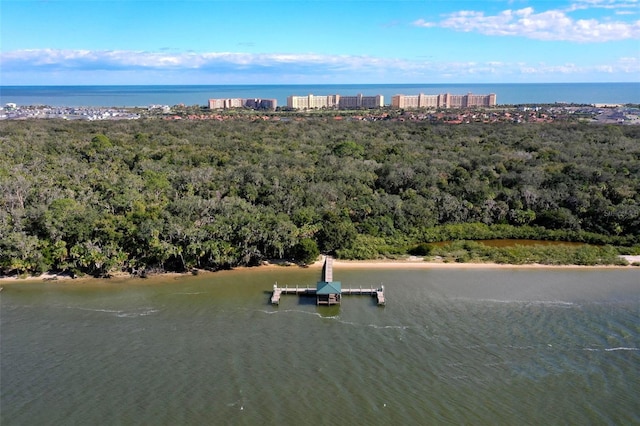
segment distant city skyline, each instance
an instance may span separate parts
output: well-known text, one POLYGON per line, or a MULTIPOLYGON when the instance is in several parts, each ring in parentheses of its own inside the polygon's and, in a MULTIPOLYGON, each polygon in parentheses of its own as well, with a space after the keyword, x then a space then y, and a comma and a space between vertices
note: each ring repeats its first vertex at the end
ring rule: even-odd
POLYGON ((497 0, 479 1, 397 0, 379 1, 357 0, 274 1, 224 0, 196 1, 132 0, 92 1, 42 0, 2 0, 0 7, 0 85, 223 84, 480 83, 569 82, 640 82, 640 0, 497 0))

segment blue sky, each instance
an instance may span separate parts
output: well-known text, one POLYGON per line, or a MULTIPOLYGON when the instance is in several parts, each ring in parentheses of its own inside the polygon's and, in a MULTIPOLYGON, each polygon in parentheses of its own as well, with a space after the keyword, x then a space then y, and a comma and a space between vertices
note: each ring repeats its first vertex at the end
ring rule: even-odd
POLYGON ((569 82, 640 82, 640 0, 496 0, 474 1, 427 0, 338 0, 259 0, 183 0, 163 1, 153 0, 4 0, 0 1, 0 85, 145 84, 276 84, 569 82))

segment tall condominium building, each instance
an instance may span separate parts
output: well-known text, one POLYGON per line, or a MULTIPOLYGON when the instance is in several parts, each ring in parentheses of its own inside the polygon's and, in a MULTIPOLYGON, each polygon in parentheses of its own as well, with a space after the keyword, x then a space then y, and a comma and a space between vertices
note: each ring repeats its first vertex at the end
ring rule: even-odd
POLYGON ((335 95, 323 96, 317 96, 310 94, 306 96, 289 96, 287 99, 287 107, 295 109, 309 109, 326 108, 335 105, 335 95))
POLYGON ((209 109, 223 109, 240 108, 263 109, 268 109, 275 110, 277 106, 277 99, 268 99, 250 98, 246 99, 240 98, 229 98, 227 99, 209 99, 208 102, 209 109))
POLYGON ((382 95, 370 96, 363 96, 361 93, 355 96, 329 95, 318 96, 310 94, 306 96, 289 96, 287 99, 287 107, 294 109, 312 109, 327 108, 331 109, 335 108, 340 109, 356 109, 363 108, 368 109, 384 107, 384 98, 382 95))
POLYGON ((336 95, 338 98, 338 109, 357 109, 361 108, 370 109, 379 108, 384 106, 384 98, 382 95, 370 96, 364 96, 361 94, 354 96, 346 96, 336 95))
POLYGON ((245 99, 244 106, 248 108, 257 109, 266 109, 275 110, 277 106, 277 99, 245 99))
POLYGON ((393 96, 391 105, 395 108, 404 108, 408 109, 415 108, 459 108, 480 106, 487 107, 496 105, 496 94, 482 95, 476 95, 469 93, 466 95, 458 95, 446 93, 437 95, 427 95, 423 94, 415 95, 397 95, 393 96))

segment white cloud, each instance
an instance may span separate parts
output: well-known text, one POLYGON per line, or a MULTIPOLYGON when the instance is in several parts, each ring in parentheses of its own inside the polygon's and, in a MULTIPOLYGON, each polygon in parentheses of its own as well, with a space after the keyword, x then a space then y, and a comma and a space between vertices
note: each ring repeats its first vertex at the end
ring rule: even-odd
POLYGON ((520 36, 533 39, 549 41, 553 40, 579 42, 604 42, 609 41, 640 38, 640 20, 631 22, 590 19, 573 19, 568 12, 589 7, 622 8, 637 5, 636 1, 583 0, 574 4, 569 10, 553 9, 541 12, 537 12, 531 7, 514 10, 508 9, 494 15, 487 15, 483 12, 466 10, 455 12, 446 16, 440 22, 430 22, 420 19, 414 22, 415 26, 428 28, 435 27, 441 27, 466 32, 476 32, 487 35, 502 36, 520 36))
POLYGON ((628 9, 632 8, 637 10, 638 4, 638 0, 575 0, 573 4, 571 4, 567 11, 571 11, 578 10, 594 8, 611 9, 617 10, 628 9))
POLYGON ((86 69, 107 70, 130 69, 158 69, 162 70, 179 69, 208 69, 219 68, 238 69, 248 66, 265 68, 286 66, 290 67, 303 66, 360 68, 381 60, 377 58, 361 56, 346 57, 335 55, 299 54, 254 54, 230 52, 207 52, 203 53, 183 52, 174 53, 118 50, 91 51, 87 50, 26 49, 0 53, 0 64, 5 71, 24 68, 35 69, 86 69))
POLYGON ((640 75, 640 58, 620 58, 613 63, 603 64, 598 64, 586 66, 574 64, 575 63, 553 64, 539 63, 534 65, 523 63, 517 63, 517 69, 523 74, 544 76, 545 75, 577 75, 604 74, 629 75, 632 80, 637 80, 637 76, 640 75))
POLYGON ((419 81, 516 81, 533 78, 546 80, 553 77, 561 79, 580 78, 593 81, 593 75, 614 76, 620 81, 636 80, 640 72, 640 57, 626 57, 612 63, 585 65, 570 63, 554 64, 500 61, 490 58, 486 61, 444 61, 414 60, 365 56, 325 55, 311 53, 295 54, 266 53, 256 54, 229 52, 151 52, 118 50, 106 51, 41 49, 37 50, 20 50, 0 53, 0 67, 3 71, 4 84, 33 84, 25 81, 27 75, 38 81, 58 75, 67 75, 69 80, 82 75, 86 84, 100 76, 115 81, 126 81, 125 76, 130 78, 132 74, 154 76, 154 81, 144 81, 148 84, 156 84, 169 78, 173 81, 209 81, 213 78, 226 81, 261 81, 268 83, 322 81, 362 82, 419 81))

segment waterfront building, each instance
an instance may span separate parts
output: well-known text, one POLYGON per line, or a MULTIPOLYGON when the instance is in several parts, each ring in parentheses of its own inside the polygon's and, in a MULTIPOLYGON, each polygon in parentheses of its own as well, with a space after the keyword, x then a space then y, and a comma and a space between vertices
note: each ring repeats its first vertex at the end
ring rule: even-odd
POLYGON ((470 93, 467 96, 467 106, 496 106, 496 94, 482 95, 474 95, 470 93))
POLYGON ((338 109, 358 109, 362 108, 367 109, 372 109, 379 108, 384 106, 384 98, 382 95, 370 96, 364 96, 361 94, 354 96, 339 96, 338 103, 338 109))
POLYGON ((262 109, 266 109, 275 110, 277 106, 277 99, 243 98, 227 98, 225 99, 208 99, 208 105, 209 109, 226 109, 239 108, 262 109))
POLYGON ((436 108, 444 102, 441 99, 443 95, 430 95, 420 94, 418 95, 396 95, 392 97, 392 106, 396 108, 404 108, 408 109, 419 108, 436 108))
POLYGON ((336 105, 336 95, 321 96, 317 96, 310 94, 306 96, 289 96, 287 99, 287 107, 294 109, 313 109, 330 108, 336 105))
POLYGON ((289 96, 287 99, 287 107, 295 109, 308 109, 313 107, 310 105, 315 105, 315 102, 324 102, 324 104, 315 107, 326 107, 327 99, 322 100, 322 97, 315 97, 311 93, 307 96, 289 96))
POLYGON ((296 96, 292 95, 287 98, 287 107, 294 109, 319 109, 323 108, 332 109, 358 109, 362 108, 369 109, 384 107, 384 98, 382 95, 370 96, 365 96, 361 94, 354 96, 343 96, 338 94, 332 95, 324 95, 318 96, 310 94, 306 96, 296 96))
POLYGON ((245 107, 255 109, 266 109, 275 110, 277 106, 277 99, 256 99, 246 99, 244 105, 245 107))
POLYGON ((293 109, 310 109, 333 108, 337 105, 339 95, 318 96, 311 94, 304 96, 298 96, 292 95, 287 98, 287 107, 293 109))
POLYGON ((475 95, 471 93, 464 95, 453 94, 445 93, 446 94, 430 95, 421 94, 417 95, 397 95, 393 96, 391 106, 395 108, 403 108, 407 109, 418 108, 454 108, 477 107, 488 107, 496 105, 496 94, 480 95, 475 95))

